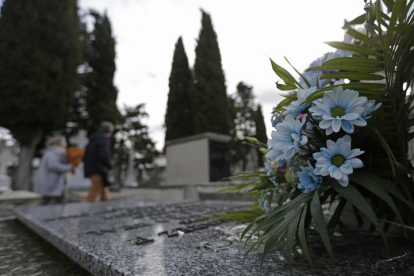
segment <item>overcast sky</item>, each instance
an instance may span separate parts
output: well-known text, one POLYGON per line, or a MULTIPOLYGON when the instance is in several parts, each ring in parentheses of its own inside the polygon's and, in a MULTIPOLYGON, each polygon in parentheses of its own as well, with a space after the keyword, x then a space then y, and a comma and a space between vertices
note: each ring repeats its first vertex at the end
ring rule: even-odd
POLYGON ((343 39, 344 32, 341 28, 345 19, 350 20, 363 13, 364 0, 255 0, 89 0, 77 0, 81 9, 94 9, 102 12, 106 10, 111 21, 116 42, 116 65, 115 84, 119 91, 117 104, 121 109, 125 104, 129 106, 146 103, 146 110, 150 116, 146 122, 149 126, 151 136, 157 143, 157 148, 162 149, 164 142, 164 132, 163 125, 168 93, 168 80, 171 69, 174 47, 178 37, 182 36, 190 66, 194 65, 196 41, 201 27, 201 8, 211 15, 213 26, 217 34, 226 80, 228 94, 234 93, 238 82, 242 81, 252 86, 258 102, 262 103, 268 136, 271 132, 270 117, 271 110, 281 99, 275 86, 278 77, 272 71, 269 60, 270 57, 278 63, 289 68, 282 56, 286 56, 299 71, 305 70, 314 59, 333 49, 322 42, 343 39))

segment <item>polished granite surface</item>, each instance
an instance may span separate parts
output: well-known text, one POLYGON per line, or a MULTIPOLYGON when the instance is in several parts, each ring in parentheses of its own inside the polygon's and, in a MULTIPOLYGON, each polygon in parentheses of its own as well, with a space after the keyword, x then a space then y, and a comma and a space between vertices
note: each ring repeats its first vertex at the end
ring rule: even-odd
MULTIPOLYGON (((39 207, 21 208, 14 211, 20 220, 72 259, 95 275, 290 275, 289 268, 283 250, 274 250, 266 259, 260 270, 260 249, 244 257, 245 250, 238 239, 244 227, 233 223, 207 220, 206 216, 211 213, 223 212, 232 209, 246 208, 244 204, 215 201, 211 202, 187 202, 167 204, 158 202, 144 202, 138 198, 100 203, 80 203, 39 207)), ((310 266, 298 249, 293 260, 293 275, 391 275, 414 275, 413 245, 391 237, 391 247, 386 251, 377 236, 345 232, 333 238, 334 253, 337 261, 336 266, 332 265, 322 246, 318 243, 311 245, 311 252, 314 257, 314 267, 310 266)))

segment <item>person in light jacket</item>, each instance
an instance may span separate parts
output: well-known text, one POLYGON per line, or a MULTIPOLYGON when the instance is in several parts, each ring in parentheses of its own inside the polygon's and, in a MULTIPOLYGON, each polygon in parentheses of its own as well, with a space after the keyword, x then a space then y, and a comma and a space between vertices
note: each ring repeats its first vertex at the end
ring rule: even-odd
POLYGON ((34 192, 44 195, 41 201, 41 205, 45 205, 53 201, 57 201, 60 204, 65 204, 67 200, 66 189, 66 173, 70 171, 74 172, 74 167, 68 163, 66 150, 67 144, 65 137, 61 136, 57 136, 47 140, 47 148, 44 154, 37 174, 34 180, 34 192))

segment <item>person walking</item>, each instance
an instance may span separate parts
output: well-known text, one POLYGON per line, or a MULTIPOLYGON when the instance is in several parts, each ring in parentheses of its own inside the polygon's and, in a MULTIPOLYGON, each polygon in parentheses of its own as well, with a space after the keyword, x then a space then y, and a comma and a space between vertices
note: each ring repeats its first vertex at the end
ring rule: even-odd
POLYGON ((33 191, 43 195, 41 202, 41 205, 46 205, 54 201, 60 204, 65 204, 67 201, 66 182, 66 174, 70 171, 73 173, 75 169, 72 165, 68 163, 66 150, 67 146, 67 142, 65 136, 54 136, 46 142, 47 148, 44 154, 37 174, 34 179, 34 184, 33 191))
POLYGON ((91 180, 91 185, 87 196, 84 200, 89 202, 94 201, 99 195, 101 201, 106 201, 111 199, 109 188, 108 171, 112 168, 111 159, 111 144, 110 137, 112 136, 114 128, 113 124, 109 122, 102 122, 100 126, 99 132, 92 134, 86 147, 83 160, 85 177, 89 177, 91 180))

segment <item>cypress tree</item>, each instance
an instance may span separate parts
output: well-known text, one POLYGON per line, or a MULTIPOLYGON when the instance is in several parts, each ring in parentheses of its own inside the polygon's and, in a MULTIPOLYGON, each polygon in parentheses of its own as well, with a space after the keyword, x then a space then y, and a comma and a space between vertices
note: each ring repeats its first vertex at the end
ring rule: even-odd
POLYGON ((246 170, 249 154, 252 149, 251 145, 246 145, 242 143, 247 137, 252 137, 256 135, 255 120, 255 105, 254 100, 253 87, 249 86, 242 82, 237 85, 237 91, 232 98, 231 96, 229 99, 233 106, 229 108, 232 112, 232 116, 233 126, 231 132, 233 140, 230 145, 232 153, 232 161, 233 163, 241 161, 243 171, 246 170))
POLYGON ((169 80, 169 92, 165 120, 166 132, 165 141, 176 139, 194 134, 193 123, 194 114, 193 113, 193 99, 191 94, 192 76, 188 63, 188 61, 182 41, 180 36, 175 46, 175 48, 171 72, 169 80))
POLYGON ((67 122, 65 128, 66 135, 68 138, 72 136, 77 134, 80 129, 86 130, 88 127, 88 120, 89 116, 87 110, 87 106, 86 97, 87 89, 84 85, 86 73, 89 68, 87 61, 85 59, 88 55, 90 47, 90 41, 89 37, 90 35, 87 29, 87 25, 84 19, 88 15, 84 14, 80 18, 80 34, 79 34, 82 45, 82 49, 83 57, 82 63, 79 67, 78 72, 79 80, 79 84, 77 89, 74 94, 74 98, 72 106, 69 109, 69 113, 67 118, 67 122))
POLYGON ((102 15, 94 11, 90 11, 95 20, 94 29, 85 40, 85 61, 89 68, 86 72, 83 79, 83 84, 86 89, 86 106, 88 114, 88 132, 91 133, 97 130, 101 121, 110 121, 114 123, 122 121, 122 116, 117 107, 116 103, 118 91, 113 82, 114 74, 116 70, 115 59, 115 40, 112 35, 112 30, 110 21, 106 14, 102 15))
MULTIPOLYGON (((259 103, 256 111, 255 114, 255 119, 256 133, 255 138, 259 141, 265 144, 267 144, 268 137, 267 136, 265 124, 261 106, 259 103)), ((259 167, 263 167, 264 165, 263 158, 263 154, 259 149, 258 151, 258 157, 259 155, 258 163, 259 167)))
POLYGON ((230 128, 230 112, 228 108, 225 80, 221 62, 221 57, 216 35, 211 22, 210 16, 202 10, 202 27, 199 36, 198 42, 195 50, 196 56, 194 67, 194 85, 195 107, 194 126, 196 134, 208 131, 225 134, 229 134, 230 128))
POLYGON ((14 184, 14 189, 30 189, 30 177, 31 163, 36 147, 43 136, 53 130, 62 128, 65 122, 69 107, 72 103, 73 94, 77 86, 77 67, 80 63, 81 51, 79 37, 79 19, 77 13, 77 0, 30 0, 5 0, 1 9, 0 29, 0 125, 9 129, 13 135, 20 143, 19 163, 14 184))

